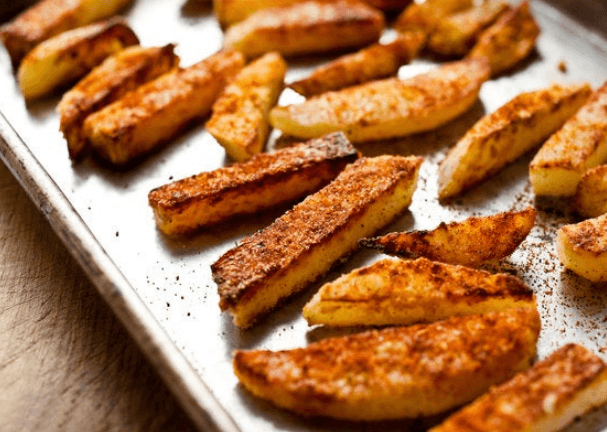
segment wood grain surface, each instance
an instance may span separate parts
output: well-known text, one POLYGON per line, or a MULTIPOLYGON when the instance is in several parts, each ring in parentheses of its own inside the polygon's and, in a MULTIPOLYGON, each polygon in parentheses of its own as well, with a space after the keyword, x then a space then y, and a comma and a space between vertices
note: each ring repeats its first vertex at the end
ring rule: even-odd
POLYGON ((0 431, 194 431, 195 428, 89 281, 5 166, 0 161, 0 390, 0 431))

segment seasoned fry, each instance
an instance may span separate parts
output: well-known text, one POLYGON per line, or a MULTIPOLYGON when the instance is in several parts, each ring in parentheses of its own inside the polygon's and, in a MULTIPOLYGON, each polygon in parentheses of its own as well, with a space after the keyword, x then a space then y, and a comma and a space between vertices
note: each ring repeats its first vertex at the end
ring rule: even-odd
POLYGON ((442 18, 454 13, 473 7, 473 0, 428 0, 423 3, 418 3, 412 2, 398 17, 393 26, 398 31, 402 33, 422 31, 425 35, 429 35, 434 29, 437 24, 442 18))
POLYGON ((478 93, 483 82, 488 78, 489 70, 486 61, 465 60, 440 66, 427 73, 405 80, 394 78, 372 82, 313 97, 301 104, 276 107, 270 112, 270 123, 287 134, 302 138, 311 138, 335 131, 343 131, 351 141, 357 142, 390 138, 408 135, 433 129, 457 117, 469 109, 477 99, 478 93))
POLYGON ((573 196, 584 173, 589 169, 597 166, 607 161, 607 117, 605 113, 607 109, 607 82, 595 92, 577 114, 569 119, 562 128, 547 140, 531 162, 530 167, 530 180, 536 195, 553 196, 573 196))
POLYGON ((138 156, 151 150, 175 135, 183 126, 196 117, 201 117, 209 113, 213 103, 226 84, 244 65, 244 57, 240 52, 233 50, 224 50, 188 68, 177 69, 141 86, 110 105, 91 115, 84 121, 84 133, 94 150, 101 156, 116 165, 125 164, 138 156))
POLYGON ((234 356, 233 365, 235 373, 244 387, 255 395, 270 401, 278 406, 306 416, 325 416, 351 420, 374 420, 418 417, 436 414, 470 401, 484 392, 491 386, 509 379, 514 373, 526 369, 534 356, 540 327, 539 315, 533 307, 486 314, 454 318, 432 324, 374 330, 350 336, 326 339, 303 348, 286 351, 237 351, 234 356))
POLYGON ((0 29, 0 37, 8 52, 15 67, 19 64, 23 57, 37 45, 45 40, 64 32, 82 26, 87 25, 102 19, 111 17, 127 5, 132 0, 41 0, 0 29))
POLYGON ((577 212, 583 216, 592 218, 599 216, 607 212, 607 165, 601 165, 601 166, 588 170, 582 177, 578 185, 574 201, 574 205, 577 212))
POLYGON ((471 315, 522 307, 536 308, 533 293, 526 284, 516 277, 504 274, 494 274, 465 267, 448 265, 419 258, 415 260, 403 260, 385 259, 342 276, 335 281, 325 284, 303 309, 303 315, 310 325, 320 324, 329 326, 392 325, 404 325, 433 322, 455 316, 471 315))
POLYGON ((139 39, 123 20, 113 20, 68 31, 43 42, 27 54, 21 63, 17 73, 19 84, 25 98, 29 100, 46 95, 58 87, 69 83, 82 77, 105 59, 129 46, 139 44, 139 39))
POLYGON ((485 57, 489 60, 492 76, 496 76, 513 68, 530 54, 540 33, 540 29, 531 12, 528 1, 522 1, 514 10, 504 13, 500 19, 480 35, 478 41, 469 54, 469 57, 485 57))
POLYGON ((306 78, 295 82, 289 85, 291 89, 307 97, 363 83, 377 79, 396 75, 401 65, 409 62, 417 56, 425 40, 423 32, 412 32, 405 35, 398 36, 393 42, 386 44, 376 44, 352 54, 348 54, 317 68, 306 78))
POLYGON ((509 8, 508 3, 502 0, 488 0, 472 8, 452 15, 439 20, 431 34, 427 45, 430 50, 441 55, 452 56, 462 56, 469 52, 484 29, 489 26, 495 21, 509 8))
POLYGON ((493 113, 484 117, 474 125, 449 153, 439 167, 439 199, 444 200, 466 191, 494 174, 540 144, 553 133, 588 100, 592 90, 588 84, 574 85, 555 85, 548 88, 532 92, 520 94, 493 113))
POLYGON ((317 53, 361 47, 377 41, 385 25, 385 21, 382 13, 364 3, 354 0, 337 0, 328 2, 321 0, 307 0, 289 6, 266 9, 256 12, 243 21, 229 28, 225 35, 224 46, 238 49, 250 58, 269 52, 276 51, 288 56, 317 53))
POLYGON ((342 134, 338 133, 270 153, 256 155, 246 163, 239 163, 177 181, 153 190, 149 195, 149 204, 153 208, 159 229, 167 235, 183 234, 224 221, 237 216, 253 213, 296 200, 316 191, 324 186, 339 174, 347 164, 355 161, 358 156, 357 152, 342 134))
POLYGON ((303 1, 301 0, 248 0, 244 1, 240 0, 213 0, 213 7, 215 15, 222 26, 228 27, 245 19, 254 13, 260 10, 271 8, 288 6, 303 1))
POLYGON ((506 212, 484 217, 472 217, 462 222, 442 223, 435 229, 431 231, 418 231, 398 233, 391 233, 381 237, 361 240, 361 245, 378 249, 387 254, 408 257, 423 257, 440 262, 470 266, 477 266, 488 261, 501 259, 510 255, 528 235, 534 225, 537 213, 534 208, 530 207, 525 210, 518 212, 506 212))
POLYGON ((210 134, 214 136, 225 149, 229 156, 238 161, 244 161, 263 150, 269 131, 268 114, 271 108, 275 105, 282 90, 287 65, 279 53, 268 53, 244 68, 226 88, 214 104, 212 109, 213 113, 211 119, 207 122, 206 127, 210 134))
POLYGON ((58 111, 61 117, 60 128, 66 138, 70 157, 74 159, 80 156, 87 146, 87 142, 82 129, 84 121, 91 113, 97 111, 122 97, 126 93, 179 65, 179 58, 174 53, 174 45, 170 44, 162 47, 143 48, 139 46, 130 47, 107 59, 100 65, 94 69, 74 87, 64 95, 58 107, 58 111))
POLYGON ((557 250, 559 258, 566 268, 583 277, 593 282, 607 282, 607 213, 603 215, 593 219, 586 220, 577 224, 563 226, 558 232, 557 237, 557 250))
POLYGON ((341 258, 354 250, 360 238, 376 231, 391 221, 408 207, 417 182, 418 171, 423 159, 416 157, 383 156, 375 158, 363 158, 350 165, 329 185, 307 198, 268 227, 241 241, 237 246, 226 253, 211 267, 214 279, 218 286, 222 311, 229 309, 237 326, 244 328, 249 327, 263 315, 275 308, 280 301, 301 290, 328 270, 341 258))
POLYGON ((503 432, 555 432, 562 429, 577 417, 607 402, 607 368, 603 360, 580 345, 568 344, 528 370, 520 373, 506 383, 493 388, 486 394, 450 417, 442 424, 434 428, 429 432, 475 432, 480 431, 503 432))

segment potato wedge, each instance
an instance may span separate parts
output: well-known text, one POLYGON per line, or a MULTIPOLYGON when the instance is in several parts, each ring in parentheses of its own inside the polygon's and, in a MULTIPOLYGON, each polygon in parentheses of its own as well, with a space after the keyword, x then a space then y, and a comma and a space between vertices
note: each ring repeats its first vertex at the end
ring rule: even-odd
POLYGON ((225 34, 224 46, 240 50, 249 58, 256 57, 268 52, 277 51, 286 56, 290 56, 356 48, 364 46, 377 41, 385 25, 385 20, 382 13, 364 3, 354 0, 337 0, 328 2, 321 0, 306 0, 289 6, 266 9, 256 12, 243 21, 229 28, 225 34))
POLYGON ((582 177, 578 185, 574 199, 574 206, 576 210, 580 215, 591 218, 599 216, 607 212, 607 165, 601 165, 601 166, 588 170, 582 177))
POLYGON ((530 54, 535 45, 540 29, 531 12, 528 1, 522 1, 516 8, 503 14, 498 21, 486 30, 479 36, 478 41, 469 54, 469 57, 486 57, 489 61, 492 76, 496 76, 511 69, 517 65, 530 54))
POLYGON ((254 213, 302 198, 326 185, 342 171, 348 163, 354 162, 358 157, 357 151, 347 140, 343 134, 337 133, 279 150, 273 153, 265 153, 254 156, 251 160, 196 175, 152 190, 148 197, 160 230, 167 235, 186 234, 200 228, 223 222, 237 216, 254 213))
POLYGON ((430 430, 430 432, 474 432, 481 431, 504 432, 555 432, 562 429, 576 418, 596 407, 607 403, 607 368, 603 360, 580 345, 568 344, 528 370, 520 373, 507 382, 493 388, 487 393, 451 416, 442 424, 430 430))
POLYGON ((422 31, 427 37, 434 29, 439 20, 449 15, 472 7, 474 3, 473 0, 427 0, 422 3, 413 2, 398 16, 393 26, 398 31, 402 33, 422 31))
POLYGON ((301 0, 249 0, 245 1, 237 0, 213 0, 213 7, 214 13, 220 23, 224 27, 228 27, 245 19, 254 13, 260 10, 271 8, 288 6, 303 1, 301 0))
POLYGON ((228 81, 237 74, 244 65, 245 60, 240 52, 233 50, 223 50, 187 68, 176 69, 128 93, 120 99, 86 118, 84 125, 84 133, 91 146, 99 155, 115 165, 122 165, 166 142, 194 118, 207 115, 210 111, 213 103, 228 81))
POLYGON ((340 259, 354 250, 360 238, 376 231, 391 221, 408 207, 417 182, 418 171, 423 159, 418 157, 383 156, 374 158, 362 158, 350 165, 329 185, 307 198, 268 227, 243 240, 211 266, 213 278, 217 284, 221 299, 220 306, 222 310, 230 309, 236 326, 244 328, 251 326, 262 316, 275 308, 280 301, 301 290, 328 270, 340 259))
POLYGON ((534 226, 537 212, 534 208, 530 207, 520 212, 506 212, 484 217, 472 217, 461 222, 442 223, 435 229, 431 231, 418 231, 398 233, 391 233, 381 237, 361 240, 360 245, 378 249, 387 254, 410 258, 419 256, 444 263, 471 266, 477 266, 485 262, 504 258, 510 255, 527 236, 534 226))
POLYGON ((481 85, 488 78, 489 70, 487 63, 483 60, 456 62, 437 67, 429 72, 406 80, 395 78, 372 82, 334 92, 325 93, 311 98, 300 104, 275 107, 270 114, 270 124, 287 134, 301 138, 312 138, 336 131, 343 131, 352 142, 393 138, 431 130, 457 117, 469 109, 477 99, 481 85))
POLYGON ((95 68, 73 88, 64 95, 58 106, 58 111, 60 115, 60 129, 66 138, 70 157, 74 159, 78 158, 87 147, 87 142, 83 132, 83 124, 86 117, 115 101, 128 92, 178 66, 180 58, 174 54, 174 45, 170 44, 163 47, 145 48, 138 46, 129 47, 115 55, 108 58, 100 65, 95 68))
POLYGON ((591 87, 587 83, 578 85, 553 85, 545 89, 520 94, 491 114, 487 115, 477 122, 451 150, 439 166, 439 200, 445 200, 460 194, 480 183, 520 157, 538 146, 565 123, 588 99, 591 93, 591 87))
POLYGON ((411 32, 406 34, 398 36, 393 42, 385 44, 376 44, 352 54, 348 54, 315 69, 307 78, 291 83, 288 87, 307 97, 359 84, 378 79, 396 75, 401 65, 409 62, 417 56, 425 40, 423 32, 411 32))
POLYGON ((457 317, 431 324, 373 330, 349 336, 326 339, 303 348, 285 351, 236 351, 233 361, 234 371, 243 386, 252 393, 277 405, 305 416, 325 416, 351 420, 375 420, 418 417, 436 414, 470 401, 484 392, 491 386, 502 382, 529 366, 535 354, 540 325, 539 315, 533 307, 471 316, 457 317))
POLYGON ((509 9, 508 2, 501 0, 487 0, 480 4, 464 11, 440 19, 429 37, 427 47, 433 52, 447 56, 463 56, 469 52, 474 45, 483 30, 489 26, 499 18, 503 13, 509 9))
POLYGON ((438 321, 454 316, 472 315, 521 307, 536 308, 534 294, 526 284, 514 276, 503 274, 494 274, 461 266, 455 266, 419 258, 415 260, 403 260, 385 259, 363 268, 358 269, 324 285, 303 309, 303 315, 310 325, 343 326, 362 326, 405 325, 438 321))
POLYGON ((29 100, 47 95, 57 88, 81 78, 105 59, 131 45, 136 45, 140 42, 137 37, 124 21, 115 19, 111 21, 95 24, 68 31, 46 40, 36 47, 25 56, 18 69, 17 76, 21 90, 25 98, 29 100))
POLYGON ((566 268, 579 275, 593 282, 607 282, 607 213, 596 218, 586 220, 577 224, 563 226, 557 233, 557 252, 560 259, 566 268))
POLYGON ((0 36, 8 52, 15 67, 19 64, 23 57, 37 45, 46 40, 63 32, 98 21, 102 19, 111 17, 132 1, 130 0, 41 0, 0 29, 0 36))
POLYGON ((225 149, 228 155, 237 161, 244 161, 263 151, 269 131, 268 115, 271 108, 275 106, 282 89, 287 66, 283 58, 277 53, 268 53, 245 67, 226 88, 213 105, 212 116, 206 125, 207 131, 216 138, 225 149))
POLYGON ((589 169, 597 166, 607 161, 607 117, 605 113, 607 109, 607 82, 597 90, 575 116, 569 119, 562 128, 547 140, 531 162, 530 167, 530 180, 536 195, 551 196, 573 196, 584 173, 589 169))

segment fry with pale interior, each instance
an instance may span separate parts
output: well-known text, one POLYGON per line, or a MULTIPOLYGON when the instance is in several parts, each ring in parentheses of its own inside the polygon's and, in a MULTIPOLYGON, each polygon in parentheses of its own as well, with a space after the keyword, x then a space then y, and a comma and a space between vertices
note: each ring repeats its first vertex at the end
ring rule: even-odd
POLYGON ((328 2, 321 0, 306 0, 292 5, 261 10, 251 15, 243 21, 230 27, 225 34, 224 47, 236 48, 250 58, 258 56, 268 52, 277 51, 286 56, 319 53, 330 51, 358 48, 377 41, 385 25, 385 20, 382 13, 368 5, 357 0, 337 0, 328 2))
POLYGON ((129 47, 115 55, 109 57, 75 85, 71 90, 64 94, 58 106, 58 111, 60 115, 60 128, 67 141, 70 158, 76 159, 86 150, 87 142, 82 129, 84 121, 90 114, 117 100, 128 92, 178 66, 180 58, 174 54, 174 45, 170 44, 163 47, 144 48, 140 46, 129 47))
POLYGON ((607 368, 603 360, 580 345, 569 344, 555 352, 526 371, 518 374, 507 382, 493 388, 487 393, 451 416, 442 424, 430 430, 430 432, 476 432, 480 431, 503 432, 555 432, 564 428, 578 417, 594 408, 607 403, 607 368))
POLYGON ((534 226, 537 212, 534 208, 530 207, 522 211, 517 212, 511 211, 483 217, 472 217, 461 222, 442 223, 435 229, 431 231, 418 231, 387 234, 381 237, 360 240, 360 244, 367 247, 378 249, 387 254, 400 256, 408 258, 421 256, 435 261, 468 266, 478 266, 485 262, 504 258, 510 255, 527 236, 534 226))
POLYGON ((420 258, 413 260, 397 260, 388 258, 352 272, 324 285, 303 309, 303 315, 309 325, 344 326, 362 326, 405 325, 438 321, 454 316, 472 315, 521 307, 536 308, 534 294, 524 282, 513 276, 505 274, 494 274, 461 266, 455 266, 420 258))
POLYGON ((228 155, 238 161, 244 161, 263 150, 270 129, 268 121, 268 115, 271 108, 275 106, 282 89, 287 66, 283 58, 277 53, 268 53, 243 68, 213 104, 212 115, 206 126, 207 131, 224 147, 228 155))
POLYGON ((237 216, 254 213, 296 200, 316 191, 327 184, 341 172, 347 164, 355 161, 358 157, 357 151, 342 134, 337 133, 279 150, 273 153, 262 153, 243 163, 238 163, 209 172, 205 172, 152 190, 149 194, 149 204, 153 208, 156 221, 160 230, 167 235, 186 234, 197 229, 226 221, 237 216))
POLYGON ((402 33, 421 31, 427 36, 432 32, 439 21, 443 18, 449 15, 473 7, 473 0, 427 0, 422 3, 412 2, 397 18, 393 26, 398 31, 402 33))
POLYGON ((241 241, 236 247, 228 251, 211 266, 213 278, 219 289, 221 310, 229 309, 236 326, 244 328, 251 326, 261 317, 276 307, 279 302, 304 288, 326 272, 340 259, 352 252, 356 247, 359 239, 377 231, 403 212, 409 205, 416 186, 419 168, 423 159, 418 157, 382 156, 374 158, 362 158, 350 165, 331 183, 299 204, 279 218, 270 226, 241 241))
POLYGON ((27 100, 45 96, 57 88, 80 78, 108 57, 130 46, 140 43, 137 37, 123 20, 113 20, 106 22, 94 24, 68 31, 46 40, 29 52, 22 61, 17 72, 17 76, 22 93, 27 100))
POLYGON ((538 146, 565 123, 588 99, 591 93, 591 87, 586 83, 577 85, 553 85, 546 89, 520 94, 491 114, 487 115, 477 122, 451 150, 440 165, 438 181, 439 189, 439 199, 443 200, 459 195, 493 175, 504 167, 538 146))
POLYGON ((425 40, 423 32, 412 32, 404 35, 400 35, 392 42, 385 44, 376 44, 352 54, 348 54, 315 69, 308 77, 289 84, 290 88, 306 97, 344 88, 374 80, 396 75, 401 65, 409 62, 417 56, 425 40))
POLYGON ((486 57, 489 61, 492 76, 496 76, 511 69, 517 65, 530 54, 540 33, 540 29, 531 12, 528 1, 522 1, 516 8, 503 14, 498 21, 480 35, 478 41, 469 54, 469 57, 486 57))
POLYGON ((300 104, 275 107, 270 114, 270 123, 286 134, 302 138, 312 138, 336 131, 343 131, 351 141, 356 142, 393 138, 431 130, 440 126, 464 113, 476 102, 482 83, 489 77, 489 69, 485 59, 456 62, 440 66, 428 72, 406 80, 395 78, 372 82, 315 96, 300 104))
POLYGON ((576 210, 580 215, 591 218, 599 216, 607 212, 607 165, 602 165, 595 168, 588 170, 582 177, 578 185, 574 199, 574 206, 576 210))
POLYGON ((22 58, 37 45, 49 38, 69 30, 95 22, 102 19, 111 17, 127 5, 132 0, 41 0, 0 29, 0 36, 10 56, 14 66, 18 66, 22 58))
POLYGON ((99 155, 115 165, 122 165, 162 144, 172 137, 188 123, 195 118, 207 115, 210 111, 213 103, 226 84, 244 65, 245 60, 240 52, 233 50, 223 50, 189 67, 175 69, 141 86, 99 111, 88 116, 84 123, 84 133, 93 148, 99 155))
POLYGON ((586 220, 577 224, 563 226, 557 233, 557 252, 560 259, 565 267, 578 275, 583 277, 593 282, 607 282, 607 213, 596 218, 586 220))
POLYGON ((597 166, 607 161, 607 87, 606 83, 595 92, 577 114, 569 119, 562 128, 547 140, 532 161, 529 168, 530 172, 530 180, 536 195, 551 196, 573 196, 584 173, 589 169, 597 166))
POLYGON ((406 418, 434 415, 472 400, 493 385, 501 383, 520 371, 528 368, 535 354, 540 325, 539 315, 533 307, 454 318, 436 323, 369 331, 349 336, 326 339, 303 348, 285 351, 236 351, 233 362, 234 371, 244 387, 252 393, 277 405, 305 416, 323 416, 360 421, 406 418))

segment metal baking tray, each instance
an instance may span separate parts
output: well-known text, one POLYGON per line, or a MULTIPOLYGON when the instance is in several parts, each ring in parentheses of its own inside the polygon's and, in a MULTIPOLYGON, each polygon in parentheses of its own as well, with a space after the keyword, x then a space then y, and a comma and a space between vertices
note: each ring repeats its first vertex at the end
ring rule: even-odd
MULTIPOLYGON (((322 419, 307 419, 292 415, 248 394, 237 382, 231 368, 231 353, 236 349, 283 349, 299 347, 337 332, 307 327, 300 310, 319 285, 342 273, 376 260, 380 255, 369 251, 357 251, 348 261, 251 330, 241 331, 233 326, 229 315, 219 313, 217 289, 211 279, 210 264, 240 239, 269 224, 286 209, 279 209, 185 239, 168 239, 157 230, 147 200, 148 191, 164 183, 228 164, 224 151, 205 130, 202 121, 129 170, 117 172, 90 160, 74 165, 69 161, 66 145, 58 130, 57 96, 26 105, 15 82, 8 56, 2 49, 0 59, 0 155, 137 342, 202 431, 266 431, 425 430, 435 419, 359 424, 322 419)), ((552 82, 590 82, 595 88, 607 80, 607 26, 603 18, 607 9, 603 1, 533 1, 532 7, 543 30, 534 53, 518 70, 483 84, 480 101, 464 116, 433 132, 397 140, 358 145, 363 155, 418 154, 426 157, 410 211, 384 231, 433 228, 441 221, 460 220, 468 216, 522 208, 535 202, 527 181, 528 155, 448 207, 437 203, 436 167, 448 148, 485 113, 490 113, 518 93, 547 86, 552 82), (558 67, 565 61, 566 71, 558 67)), ((557 227, 573 219, 561 210, 541 210, 536 228, 518 251, 501 268, 519 275, 536 291, 543 327, 537 350, 539 359, 568 342, 577 341, 605 357, 607 346, 607 287, 592 285, 564 271, 554 253, 553 241, 557 227)), ((221 47, 222 31, 212 15, 212 6, 193 0, 138 0, 124 13, 146 47, 175 42, 183 65, 189 65, 215 52, 221 47)), ((567 431, 607 431, 607 408, 599 409, 575 422, 567 431)), ((325 58, 291 59, 287 81, 302 76, 325 58)), ((405 77, 431 69, 435 61, 422 58, 402 68, 399 75, 405 77)), ((285 91, 280 104, 301 100, 293 92, 285 91)), ((272 132, 269 148, 280 145, 279 132, 272 132)))

